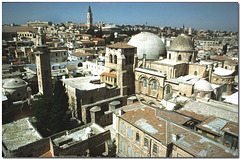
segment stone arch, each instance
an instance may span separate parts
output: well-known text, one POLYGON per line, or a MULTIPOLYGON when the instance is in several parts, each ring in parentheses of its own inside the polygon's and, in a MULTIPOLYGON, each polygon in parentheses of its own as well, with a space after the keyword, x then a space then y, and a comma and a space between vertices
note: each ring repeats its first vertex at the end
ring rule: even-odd
POLYGON ((78 64, 78 67, 82 67, 83 65, 80 61, 78 64))
POLYGON ((109 56, 109 63, 113 63, 113 57, 111 53, 109 56))
POLYGON ((194 71, 194 75, 197 76, 197 71, 194 71))
POLYGON ((114 64, 117 64, 117 55, 114 55, 114 64))
POLYGON ((157 90, 160 85, 158 79, 154 78, 156 77, 153 77, 149 78, 149 84, 151 85, 151 89, 152 88, 155 90, 157 90), (155 81, 156 83, 156 87, 158 88, 154 89, 155 88, 154 83, 155 81))
POLYGON ((182 57, 180 53, 178 56, 178 61, 181 61, 182 57))
POLYGON ((142 103, 146 104, 147 103, 145 99, 143 98, 139 98, 139 101, 142 103))
POLYGON ((148 102, 148 105, 153 106, 157 107, 155 106, 157 106, 155 102, 151 100, 148 102))
POLYGON ((165 92, 166 94, 170 94, 172 89, 171 85, 166 85, 165 88, 165 92))
POLYGON ((116 74, 116 70, 115 69, 111 69, 109 73, 111 73, 116 74))
POLYGON ((189 57, 189 61, 190 63, 192 59, 192 55, 190 55, 189 57))

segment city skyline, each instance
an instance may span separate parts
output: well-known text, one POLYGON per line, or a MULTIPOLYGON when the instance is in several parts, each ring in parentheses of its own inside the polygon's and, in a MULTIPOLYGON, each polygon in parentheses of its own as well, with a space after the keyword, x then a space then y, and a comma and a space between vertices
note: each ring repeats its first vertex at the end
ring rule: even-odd
POLYGON ((37 20, 46 21, 51 21, 54 23, 63 23, 67 21, 71 21, 75 23, 86 23, 86 13, 90 4, 93 14, 93 23, 100 21, 108 23, 132 25, 139 25, 146 24, 150 26, 166 27, 181 27, 183 23, 187 27, 189 27, 197 29, 212 30, 231 31, 238 32, 238 3, 165 3, 153 2, 149 3, 145 2, 2 2, 2 24, 26 24, 27 21, 33 21, 37 20))
POLYGON ((42 20, 43 21, 51 21, 54 23, 63 23, 67 21, 71 21, 75 23, 86 23, 86 13, 90 4, 93 14, 93 23, 100 21, 108 23, 132 25, 139 25, 146 24, 150 26, 166 27, 181 27, 183 23, 187 27, 189 27, 197 29, 212 30, 231 31, 238 32, 238 3, 167 3, 153 2, 149 3, 145 2, 2 2, 2 24, 24 24, 28 21, 42 20), (22 8, 28 8, 25 10, 22 8))

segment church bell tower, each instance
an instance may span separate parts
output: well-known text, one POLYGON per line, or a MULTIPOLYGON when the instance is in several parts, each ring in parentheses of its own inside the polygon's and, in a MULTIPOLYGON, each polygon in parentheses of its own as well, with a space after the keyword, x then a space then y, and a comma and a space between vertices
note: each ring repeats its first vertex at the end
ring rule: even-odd
POLYGON ((89 7, 87 15, 87 26, 89 30, 92 26, 92 22, 93 18, 92 20, 92 14, 90 4, 89 7))

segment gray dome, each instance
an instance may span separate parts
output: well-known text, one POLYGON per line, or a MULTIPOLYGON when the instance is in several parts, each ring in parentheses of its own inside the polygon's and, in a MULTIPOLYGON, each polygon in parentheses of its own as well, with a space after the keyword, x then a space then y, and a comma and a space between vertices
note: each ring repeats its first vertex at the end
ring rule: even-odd
POLYGON ((191 51, 195 50, 193 41, 190 38, 190 37, 184 34, 182 34, 180 35, 172 41, 171 45, 170 46, 169 50, 187 51, 191 51))
POLYGON ((10 79, 3 84, 3 88, 17 88, 27 86, 27 84, 24 80, 17 78, 13 78, 15 79, 10 79))
POLYGON ((128 43, 130 45, 137 47, 137 55, 138 59, 142 59, 143 58, 143 54, 146 54, 146 59, 158 59, 160 55, 161 56, 162 56, 166 53, 165 50, 165 45, 158 36, 152 33, 146 32, 142 32, 138 34, 133 36, 132 37, 128 43))
POLYGON ((213 91, 213 89, 211 85, 208 81, 204 80, 200 80, 196 82, 194 87, 196 90, 205 91, 213 91))

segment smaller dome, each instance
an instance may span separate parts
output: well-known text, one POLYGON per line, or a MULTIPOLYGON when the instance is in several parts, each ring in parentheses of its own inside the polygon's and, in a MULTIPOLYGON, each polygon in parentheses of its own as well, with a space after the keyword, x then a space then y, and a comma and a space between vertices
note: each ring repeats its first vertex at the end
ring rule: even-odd
POLYGON ((196 90, 205 91, 213 91, 213 89, 211 85, 208 81, 204 80, 200 80, 196 82, 194 87, 196 90))
POLYGON ((236 71, 234 70, 229 70, 222 68, 215 68, 213 74, 220 76, 230 76, 236 71))
POLYGON ((6 82, 4 83, 3 88, 17 88, 27 86, 27 84, 24 80, 17 78, 13 78, 15 79, 10 79, 6 82))
POLYGON ((169 50, 185 51, 191 51, 195 50, 194 48, 194 44, 192 40, 191 41, 190 37, 184 34, 182 34, 180 35, 172 41, 171 45, 170 46, 169 50))

